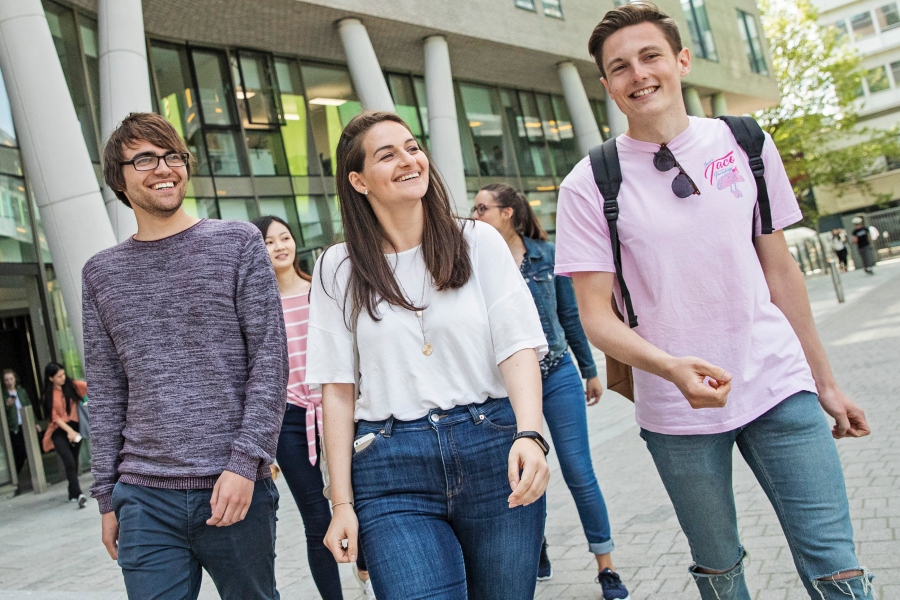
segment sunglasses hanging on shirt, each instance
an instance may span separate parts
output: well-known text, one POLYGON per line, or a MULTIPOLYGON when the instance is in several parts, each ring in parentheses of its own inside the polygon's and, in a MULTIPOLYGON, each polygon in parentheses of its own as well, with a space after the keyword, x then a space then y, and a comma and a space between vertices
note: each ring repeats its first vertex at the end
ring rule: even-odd
POLYGON ((700 191, 692 180, 678 163, 670 149, 664 143, 654 155, 653 163, 656 169, 663 172, 676 168, 680 171, 672 182, 671 187, 673 192, 677 197, 682 199, 687 198, 692 195, 700 195, 700 191))

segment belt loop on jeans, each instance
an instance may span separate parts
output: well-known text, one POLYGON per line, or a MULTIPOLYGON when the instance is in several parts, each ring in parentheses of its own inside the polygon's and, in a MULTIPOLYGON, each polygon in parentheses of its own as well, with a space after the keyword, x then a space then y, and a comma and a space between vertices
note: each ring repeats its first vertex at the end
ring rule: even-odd
POLYGON ((477 408, 475 404, 468 404, 467 407, 475 425, 480 425, 484 417, 479 412, 478 406, 477 408))
POLYGON ((385 421, 383 432, 383 438, 391 438, 392 427, 394 422, 394 417, 392 416, 385 421))

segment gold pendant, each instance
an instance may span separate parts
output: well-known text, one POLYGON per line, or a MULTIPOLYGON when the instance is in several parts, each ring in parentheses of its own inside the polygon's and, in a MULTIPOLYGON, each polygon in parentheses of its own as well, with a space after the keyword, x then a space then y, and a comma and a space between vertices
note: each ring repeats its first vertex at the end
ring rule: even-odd
POLYGON ((429 356, 433 353, 433 349, 431 345, 427 343, 425 343, 422 349, 422 351, 425 356, 429 356))

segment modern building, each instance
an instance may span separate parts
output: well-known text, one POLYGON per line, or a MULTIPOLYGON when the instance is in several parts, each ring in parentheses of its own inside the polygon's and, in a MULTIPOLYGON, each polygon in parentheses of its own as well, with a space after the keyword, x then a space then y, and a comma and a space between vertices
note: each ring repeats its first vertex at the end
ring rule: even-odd
MULTIPOLYGON (((825 27, 835 27, 861 56, 864 77, 858 92, 859 121, 861 126, 876 129, 889 129, 900 124, 900 9, 897 2, 885 0, 812 0, 819 11, 819 23, 825 27)), ((820 223, 821 230, 844 226, 848 218, 858 212, 869 212, 876 209, 872 196, 848 190, 829 187, 818 187, 815 191, 816 201, 820 214, 824 216, 820 223)), ((866 179, 873 193, 889 196, 891 205, 900 205, 900 157, 883 157, 873 168, 877 172, 866 179)))
MULTIPOLYGON (((0 368, 14 366, 36 396, 42 365, 52 359, 63 361, 72 375, 80 376, 80 268, 91 253, 128 235, 128 213, 114 201, 108 203, 109 218, 98 218, 103 205, 98 182, 103 137, 128 111, 144 106, 162 114, 182 133, 198 163, 185 205, 197 217, 245 220, 274 213, 295 225, 308 266, 317 251, 340 237, 341 229, 334 179, 335 147, 343 126, 364 108, 396 110, 426 146, 447 182, 460 214, 467 214, 471 196, 485 183, 504 181, 525 192, 549 232, 555 229, 556 192, 563 178, 592 145, 625 129, 624 117, 605 97, 599 75, 585 47, 593 27, 615 3, 611 0, 404 0, 390 3, 356 0, 196 0, 20 0, 0 6, 0 63, 7 86, 0 93, 0 368)), ((779 95, 754 0, 657 0, 678 21, 695 60, 684 90, 689 113, 697 115, 741 114, 778 103, 779 95)), ((10 479, 6 459, 0 455, 0 484, 10 479)))

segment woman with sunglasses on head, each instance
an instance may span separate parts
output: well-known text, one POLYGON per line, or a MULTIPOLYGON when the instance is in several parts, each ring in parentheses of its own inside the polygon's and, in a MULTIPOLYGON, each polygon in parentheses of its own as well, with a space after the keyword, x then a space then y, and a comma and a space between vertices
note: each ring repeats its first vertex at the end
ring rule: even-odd
MULTIPOLYGON (((595 555, 599 572, 598 579, 606 600, 628 598, 628 593, 614 569, 611 554, 614 547, 606 505, 593 469, 590 452, 586 407, 596 405, 603 391, 588 341, 580 323, 574 291, 570 278, 554 276, 555 248, 524 195, 505 184, 490 184, 482 188, 475 197, 474 218, 491 225, 502 235, 534 298, 549 346, 549 351, 540 362, 543 385, 543 414, 548 424, 564 478, 573 496, 591 552, 595 555), (581 372, 580 378, 568 350, 571 346, 581 372), (582 387, 581 376, 586 380, 582 387)), ((538 580, 547 580, 553 576, 545 539, 541 549, 538 580)))
POLYGON ((42 448, 45 453, 55 449, 63 463, 68 483, 68 497, 70 502, 77 502, 78 508, 84 508, 87 501, 81 490, 78 478, 78 457, 82 439, 77 408, 87 394, 87 386, 84 381, 72 380, 68 377, 63 366, 55 362, 49 362, 45 368, 42 396, 44 414, 51 416, 42 440, 42 448))
POLYGON ((337 145, 337 180, 345 240, 320 256, 313 275, 307 380, 322 384, 325 432, 334 516, 325 541, 340 563, 351 561, 357 555, 359 536, 379 598, 525 600, 534 596, 549 474, 542 428, 539 360, 547 347, 533 301, 502 240, 493 228, 453 216, 448 192, 404 122, 392 112, 365 112, 348 123, 337 145))
MULTIPOLYGON (((262 233, 278 282, 286 328, 290 368, 287 393, 287 405, 277 445, 276 458, 300 512, 304 525, 310 570, 319 593, 324 600, 339 600, 343 599, 339 569, 333 557, 323 541, 331 516, 330 506, 324 495, 320 455, 321 451, 317 434, 322 432, 322 400, 320 391, 309 387, 305 381, 309 311, 310 276, 301 269, 294 233, 288 223, 276 216, 264 216, 252 222, 262 233)), ((359 578, 365 583, 367 598, 375 598, 361 552, 356 562, 359 578)))

